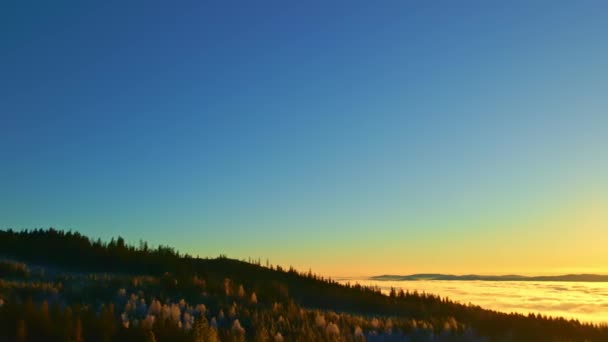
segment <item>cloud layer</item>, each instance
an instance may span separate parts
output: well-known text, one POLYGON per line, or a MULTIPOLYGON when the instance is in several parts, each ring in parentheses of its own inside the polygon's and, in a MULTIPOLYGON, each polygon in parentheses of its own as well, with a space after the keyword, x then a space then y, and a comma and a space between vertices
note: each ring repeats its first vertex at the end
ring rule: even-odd
POLYGON ((391 287, 399 289, 437 294, 465 304, 470 303, 490 309, 506 312, 516 312, 526 314, 531 312, 551 316, 559 316, 599 323, 608 323, 608 283, 574 282, 481 281, 423 281, 374 281, 363 279, 348 279, 349 282, 377 286, 384 292, 388 293, 391 287))

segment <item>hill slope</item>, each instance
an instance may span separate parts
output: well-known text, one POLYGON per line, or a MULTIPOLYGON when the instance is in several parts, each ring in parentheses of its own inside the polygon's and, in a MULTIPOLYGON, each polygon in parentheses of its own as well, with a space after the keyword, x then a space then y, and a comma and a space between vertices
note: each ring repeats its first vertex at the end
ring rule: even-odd
POLYGON ((168 246, 149 247, 143 242, 137 247, 127 245, 121 237, 108 242, 94 241, 80 234, 49 229, 29 231, 0 231, 0 256, 6 259, 0 264, 0 339, 67 340, 81 337, 87 340, 214 340, 320 340, 404 340, 408 339, 475 340, 608 340, 608 328, 563 319, 500 313, 473 306, 459 304, 437 296, 413 293, 394 292, 389 296, 381 294, 379 289, 352 285, 343 285, 310 273, 301 273, 291 268, 271 267, 226 258, 204 259, 183 255, 168 246))

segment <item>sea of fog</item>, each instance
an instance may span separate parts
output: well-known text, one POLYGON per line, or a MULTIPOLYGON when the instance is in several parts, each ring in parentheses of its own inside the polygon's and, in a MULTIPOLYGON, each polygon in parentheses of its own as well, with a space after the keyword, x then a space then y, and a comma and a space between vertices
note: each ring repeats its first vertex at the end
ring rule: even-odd
POLYGON ((379 287, 383 292, 388 293, 391 287, 398 289, 436 294, 464 304, 471 303, 486 308, 504 312, 516 312, 526 314, 532 312, 550 316, 559 316, 578 319, 582 321, 601 323, 608 323, 608 283, 602 282, 549 282, 527 281, 471 281, 449 280, 380 281, 361 278, 344 278, 337 280, 344 283, 349 282, 353 284, 358 283, 362 285, 379 287))

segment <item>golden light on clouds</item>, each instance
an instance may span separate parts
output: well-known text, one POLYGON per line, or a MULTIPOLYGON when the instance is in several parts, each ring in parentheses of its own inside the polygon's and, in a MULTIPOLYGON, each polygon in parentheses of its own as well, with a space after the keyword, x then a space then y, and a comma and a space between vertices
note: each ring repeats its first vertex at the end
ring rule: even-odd
POLYGON ((347 279, 342 281, 380 287, 384 293, 388 293, 391 287, 399 289, 437 294, 465 304, 470 303, 491 309, 509 313, 514 312, 525 314, 532 313, 578 319, 582 321, 600 323, 608 323, 608 283, 572 282, 501 281, 444 281, 440 280, 392 281, 374 281, 363 279, 347 279))

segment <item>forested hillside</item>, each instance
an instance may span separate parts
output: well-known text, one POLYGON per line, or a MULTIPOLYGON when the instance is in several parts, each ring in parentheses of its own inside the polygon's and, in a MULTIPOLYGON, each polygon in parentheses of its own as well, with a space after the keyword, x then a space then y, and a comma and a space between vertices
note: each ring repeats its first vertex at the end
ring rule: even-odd
POLYGON ((0 230, 0 340, 39 341, 100 341, 121 340, 164 341, 235 341, 244 340, 267 341, 296 341, 320 340, 343 341, 393 341, 410 340, 433 341, 505 340, 608 341, 608 327, 537 315, 505 314, 457 303, 433 295, 393 291, 388 295, 381 294, 379 289, 359 286, 355 284, 343 285, 311 273, 270 265, 263 265, 258 261, 240 261, 223 257, 204 259, 182 254, 168 246, 149 247, 144 241, 133 247, 119 237, 108 242, 93 240, 76 232, 66 232, 50 229, 25 231, 0 230))

